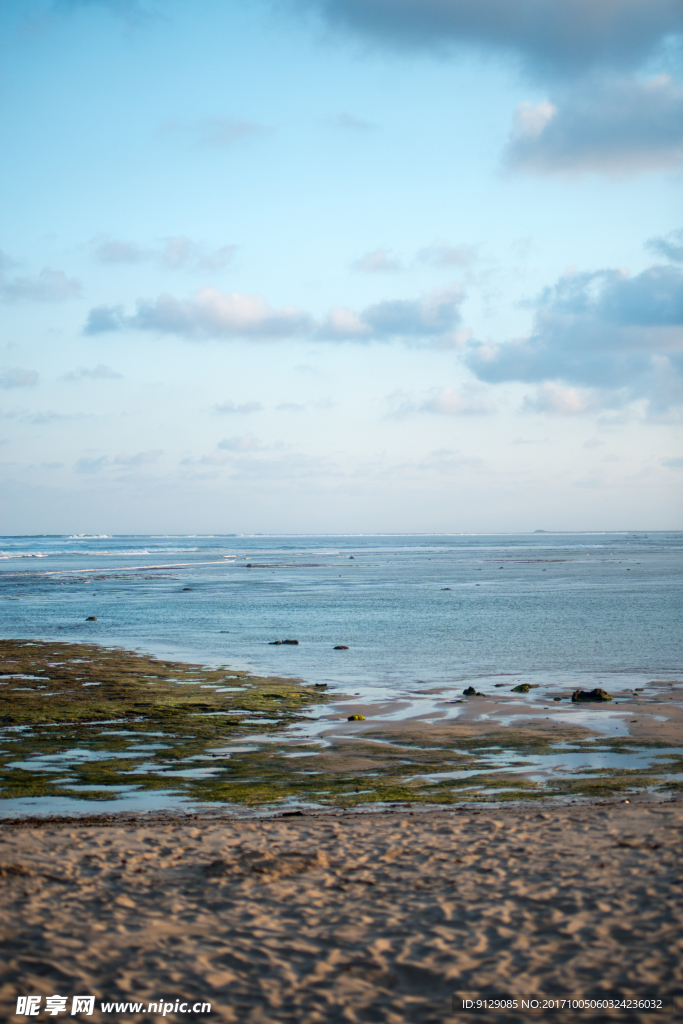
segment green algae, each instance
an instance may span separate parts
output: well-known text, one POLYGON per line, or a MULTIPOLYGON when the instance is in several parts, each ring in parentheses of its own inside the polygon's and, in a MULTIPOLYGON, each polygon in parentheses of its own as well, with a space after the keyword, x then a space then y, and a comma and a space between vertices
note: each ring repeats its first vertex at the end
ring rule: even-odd
MULTIPOLYGON (((0 640, 0 797, 77 795, 88 800, 108 799, 123 786, 187 791, 185 775, 201 770, 207 749, 279 730, 293 723, 306 720, 306 709, 327 699, 326 693, 295 680, 255 677, 243 672, 166 662, 138 654, 84 645, 0 640)), ((212 767, 228 760, 229 756, 212 760, 212 767)))
POLYGON ((104 649, 96 646, 25 641, 0 641, 0 798, 65 796, 93 802, 123 798, 132 791, 165 792, 192 801, 259 807, 304 804, 347 807, 415 803, 441 805, 474 801, 536 800, 548 797, 606 797, 653 788, 671 792, 683 786, 683 753, 657 753, 666 743, 623 737, 599 737, 585 728, 540 729, 506 727, 478 735, 453 725, 432 732, 412 731, 409 721, 394 731, 371 728, 338 734, 332 719, 324 744, 301 738, 290 726, 305 726, 315 706, 331 700, 324 686, 307 686, 299 680, 259 677, 229 669, 166 662, 132 652, 104 649), (580 773, 534 779, 543 760, 588 752, 627 755, 647 750, 653 754, 646 768, 582 768, 580 773))

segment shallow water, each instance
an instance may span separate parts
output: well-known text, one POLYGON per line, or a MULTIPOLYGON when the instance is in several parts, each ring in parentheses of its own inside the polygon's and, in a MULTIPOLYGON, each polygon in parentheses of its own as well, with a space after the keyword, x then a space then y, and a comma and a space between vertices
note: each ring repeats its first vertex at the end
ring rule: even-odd
MULTIPOLYGON (((374 722, 395 722, 416 717, 438 723, 472 709, 461 693, 468 685, 498 698, 510 697, 510 712, 495 719, 513 729, 525 719, 525 709, 548 713, 565 726, 586 726, 596 733, 595 750, 529 755, 507 750, 479 752, 477 768, 419 775, 425 784, 504 770, 543 784, 554 775, 584 778, 595 772, 649 769, 662 749, 624 752, 600 749, 600 737, 626 737, 629 729, 617 705, 653 680, 683 678, 683 638, 680 627, 683 604, 683 534, 671 533, 396 537, 60 537, 0 538, 0 617, 2 636, 91 643, 133 649, 174 659, 328 683, 332 691, 353 696, 347 705, 311 707, 306 720, 275 736, 266 733, 206 754, 252 752, 264 744, 329 743, 331 713, 369 706, 374 722), (575 707, 565 701, 573 688, 607 688, 617 698, 609 708, 575 707), (537 687, 524 696, 509 693, 521 681, 537 687), (273 646, 270 641, 296 637, 300 644, 273 646)), ((179 809, 201 806, 179 791, 136 789, 134 779, 150 767, 141 760, 122 786, 112 787, 112 799, 87 800, 88 785, 68 785, 74 796, 3 800, 0 815, 179 809)), ((147 743, 128 748, 125 756, 139 759, 164 747, 149 734, 147 743)), ((39 774, 57 768, 59 756, 27 759, 26 768, 39 774)), ((212 776, 211 766, 199 767, 178 764, 177 779, 212 776)), ((60 756, 65 766, 100 754, 72 749, 60 756)), ((478 715, 485 721, 492 707, 482 700, 478 715)))
POLYGON ((180 659, 298 677, 360 691, 367 698, 380 699, 405 688, 419 691, 445 684, 537 682, 611 689, 639 686, 647 678, 673 678, 683 670, 683 638, 680 627, 683 604, 683 534, 543 534, 483 536, 329 537, 58 537, 0 538, 0 612, 3 636, 85 641, 132 648, 180 659), (299 646, 270 646, 270 640, 298 638, 299 646))

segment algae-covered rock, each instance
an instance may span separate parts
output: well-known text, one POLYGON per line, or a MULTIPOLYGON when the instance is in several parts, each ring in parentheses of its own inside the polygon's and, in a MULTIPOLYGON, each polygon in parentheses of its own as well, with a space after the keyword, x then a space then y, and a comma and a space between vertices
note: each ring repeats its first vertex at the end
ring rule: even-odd
POLYGON ((521 693, 528 693, 532 687, 528 684, 524 683, 516 686, 512 688, 512 692, 521 693))
POLYGON ((349 716, 347 720, 350 721, 363 721, 365 720, 365 716, 359 714, 356 714, 349 716))
POLYGON ((469 685, 463 692, 463 696, 475 696, 482 697, 487 695, 478 691, 473 687, 469 685))
POLYGON ((97 621, 97 617, 95 616, 88 616, 86 619, 86 621, 97 621))
POLYGON ((595 688, 589 691, 581 690, 576 690, 572 695, 572 702, 604 702, 613 700, 613 696, 600 688, 595 688))
POLYGON ((349 649, 347 645, 335 645, 333 649, 338 650, 347 650, 349 649))

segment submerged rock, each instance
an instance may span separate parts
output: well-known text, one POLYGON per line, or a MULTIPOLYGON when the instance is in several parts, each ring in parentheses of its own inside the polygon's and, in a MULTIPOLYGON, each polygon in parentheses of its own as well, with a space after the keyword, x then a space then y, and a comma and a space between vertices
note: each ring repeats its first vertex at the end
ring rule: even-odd
POLYGON ((281 642, 286 645, 298 645, 299 643, 298 639, 286 639, 281 642))
POLYGON ((95 616, 88 616, 86 619, 86 621, 97 621, 97 617, 95 616))
POLYGON ((314 688, 319 689, 326 689, 329 685, 325 683, 316 683, 318 684, 314 684, 314 688))
POLYGON ((335 645, 333 649, 338 650, 345 650, 349 649, 347 645, 335 645))
POLYGON ((347 720, 350 721, 361 721, 365 720, 365 716, 359 714, 356 714, 349 716, 347 720))
POLYGON ((474 687, 470 686, 463 690, 463 696, 477 696, 482 697, 487 695, 478 691, 474 687))
POLYGON ((184 591, 192 591, 193 588, 188 586, 189 587, 185 587, 181 589, 184 591))
POLYGON ((613 696, 609 694, 601 688, 595 688, 589 691, 581 690, 575 690, 571 697, 572 702, 604 702, 613 700, 613 696))
POLYGON ((274 641, 269 642, 269 645, 298 645, 299 641, 296 639, 287 639, 274 641))

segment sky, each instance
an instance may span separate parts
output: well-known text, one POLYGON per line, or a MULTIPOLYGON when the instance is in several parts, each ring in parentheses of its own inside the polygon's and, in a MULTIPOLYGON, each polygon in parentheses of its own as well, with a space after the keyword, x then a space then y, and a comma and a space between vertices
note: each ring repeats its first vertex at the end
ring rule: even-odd
POLYGON ((0 533, 479 533, 535 530, 680 530, 683 495, 683 6, 676 0, 85 0, 7 0, 0 10, 2 160, 0 198, 0 533))

